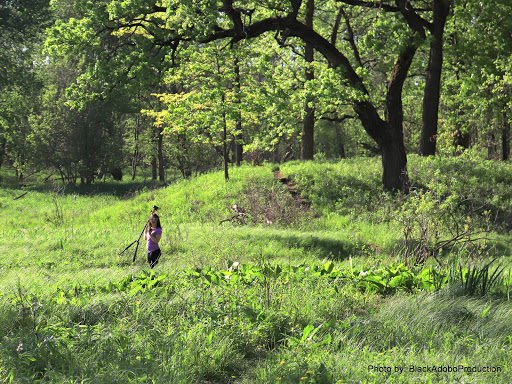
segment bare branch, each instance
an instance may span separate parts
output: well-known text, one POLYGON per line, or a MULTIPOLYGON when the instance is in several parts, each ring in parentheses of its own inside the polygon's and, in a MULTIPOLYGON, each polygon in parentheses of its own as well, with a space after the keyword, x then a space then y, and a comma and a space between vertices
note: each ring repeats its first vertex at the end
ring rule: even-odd
POLYGON ((347 30, 348 34, 346 39, 349 42, 354 54, 356 61, 361 68, 363 66, 359 52, 358 48, 355 42, 354 33, 350 23, 350 19, 346 13, 343 8, 343 6, 340 6, 339 13, 344 16, 346 27, 347 25, 347 30))

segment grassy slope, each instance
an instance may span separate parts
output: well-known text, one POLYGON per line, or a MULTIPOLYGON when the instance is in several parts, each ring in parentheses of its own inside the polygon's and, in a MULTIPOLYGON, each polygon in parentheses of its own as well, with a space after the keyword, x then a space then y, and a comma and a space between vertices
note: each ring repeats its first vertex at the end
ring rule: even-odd
MULTIPOLYGON (((209 174, 165 188, 121 194, 73 191, 63 194, 31 188, 23 198, 12 200, 28 189, 0 188, 0 289, 3 295, 0 313, 0 376, 4 381, 29 382, 34 378, 49 382, 152 382, 226 382, 233 375, 232 382, 418 382, 505 382, 512 377, 508 369, 512 329, 507 320, 512 308, 506 300, 464 298, 449 290, 436 295, 399 295, 386 299, 345 286, 334 289, 331 281, 307 277, 287 284, 277 281, 246 286, 207 289, 179 276, 182 269, 204 266, 226 267, 227 259, 251 264, 265 261, 287 265, 333 260, 339 265, 347 265, 350 256, 355 264, 382 265, 396 258, 392 252, 401 241, 397 198, 379 192, 379 165, 377 159, 360 159, 337 163, 285 164, 280 170, 294 179, 312 204, 313 213, 290 208, 291 201, 283 186, 273 180, 270 167, 232 169, 230 182, 225 184, 221 173, 209 174), (165 294, 155 296, 150 292, 101 291, 110 283, 147 273, 143 243, 135 264, 130 264, 132 253, 121 257, 117 254, 140 235, 146 217, 154 204, 159 206, 165 233, 162 246, 164 255, 156 270, 158 276, 167 275, 165 294), (507 369, 499 373, 478 373, 386 372, 386 367, 433 366, 460 366, 500 366, 507 369), (218 223, 233 214, 229 207, 236 203, 248 209, 251 225, 245 226, 218 223), (321 328, 313 337, 300 339, 307 324, 317 327, 335 320, 331 329, 321 328), (277 226, 264 226, 261 213, 271 206, 277 226), (250 310, 260 314, 255 318, 249 316, 250 310), (63 294, 69 290, 75 290, 75 296, 63 294), (76 289, 91 289, 87 295, 76 289), (372 365, 383 369, 368 369, 372 365)), ((489 201, 494 213, 505 217, 511 206, 508 187, 512 181, 511 166, 495 166, 492 173, 486 171, 488 164, 462 160, 457 162, 413 159, 409 162, 413 183, 441 192, 448 185, 459 194, 471 187, 482 187, 471 197, 489 201), (470 175, 459 186, 461 173, 470 175)), ((491 236, 503 256, 509 257, 506 230, 491 236)), ((113 184, 112 189, 127 189, 123 184, 113 184)))

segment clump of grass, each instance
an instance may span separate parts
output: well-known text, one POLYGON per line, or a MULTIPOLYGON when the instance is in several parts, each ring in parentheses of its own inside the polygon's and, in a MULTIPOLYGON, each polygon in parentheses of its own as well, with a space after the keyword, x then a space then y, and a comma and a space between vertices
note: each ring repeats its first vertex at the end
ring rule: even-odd
POLYGON ((459 287, 463 294, 470 296, 484 296, 496 293, 503 294, 503 285, 506 265, 497 261, 499 260, 495 258, 490 261, 481 263, 474 262, 467 267, 459 265, 455 268, 456 262, 450 272, 450 282, 452 286, 459 287))

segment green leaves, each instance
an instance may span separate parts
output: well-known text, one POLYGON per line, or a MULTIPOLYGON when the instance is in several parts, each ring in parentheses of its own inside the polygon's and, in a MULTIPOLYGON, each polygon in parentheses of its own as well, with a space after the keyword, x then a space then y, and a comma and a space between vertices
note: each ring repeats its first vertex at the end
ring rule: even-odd
MULTIPOLYGON (((484 296, 494 291, 503 284, 503 275, 506 266, 501 263, 496 266, 492 271, 491 267, 498 259, 494 259, 489 262, 481 266, 476 264, 467 268, 459 267, 457 277, 453 276, 456 273, 453 270, 452 278, 458 279, 462 285, 465 294, 472 296, 481 295, 479 296, 484 296)), ((484 313, 482 317, 486 314, 484 313)))
POLYGON ((53 27, 49 29, 45 45, 45 53, 57 57, 67 53, 77 52, 85 47, 90 47, 99 44, 99 40, 91 26, 90 20, 86 19, 79 19, 71 18, 66 22, 57 19, 53 27))
POLYGON ((425 284, 425 281, 421 278, 425 277, 421 272, 419 273, 410 269, 402 264, 392 264, 390 266, 368 271, 361 271, 359 275, 363 278, 357 285, 357 287, 363 290, 383 294, 388 294, 403 290, 411 292, 427 288, 428 291, 431 284, 425 284))
POLYGON ((308 277, 319 278, 330 278, 333 282, 333 289, 338 292, 338 284, 347 285, 353 285, 364 292, 368 292, 386 295, 401 291, 413 292, 423 290, 430 292, 439 289, 448 283, 448 272, 438 270, 433 267, 425 268, 410 268, 402 264, 392 264, 385 267, 368 269, 364 267, 357 269, 336 268, 334 262, 330 261, 320 265, 309 265, 287 266, 264 264, 260 266, 256 265, 238 265, 235 270, 216 270, 212 268, 188 270, 183 272, 188 276, 198 279, 207 284, 221 286, 228 284, 256 284, 267 285, 267 279, 289 283, 308 277))
POLYGON ((308 324, 302 332, 301 338, 291 337, 287 340, 289 346, 293 348, 294 347, 305 347, 311 350, 313 350, 319 347, 330 344, 332 340, 332 336, 328 329, 334 326, 336 322, 335 321, 325 324, 321 324, 315 327, 313 324, 308 324))

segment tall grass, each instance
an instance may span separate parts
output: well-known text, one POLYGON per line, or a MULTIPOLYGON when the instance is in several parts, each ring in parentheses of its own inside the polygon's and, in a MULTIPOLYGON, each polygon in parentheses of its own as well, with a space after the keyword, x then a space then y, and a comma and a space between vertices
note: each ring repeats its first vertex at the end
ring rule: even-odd
MULTIPOLYGON (((487 164, 468 159, 422 159, 411 156, 409 164, 415 192, 409 196, 381 192, 379 159, 355 159, 333 163, 288 163, 280 166, 281 172, 292 178, 312 205, 311 211, 301 209, 273 177, 271 166, 234 168, 227 184, 220 171, 160 188, 129 183, 106 183, 86 189, 61 190, 36 184, 22 188, 2 183, 0 197, 0 382, 183 383, 207 382, 214 383, 315 383, 510 382, 511 306, 507 294, 510 271, 503 269, 510 254, 507 218, 511 211, 509 186, 512 181, 511 165, 500 164, 485 171, 487 164), (384 296, 352 283, 348 279, 296 268, 299 263, 313 267, 331 260, 339 270, 365 265, 364 273, 404 260, 396 250, 403 242, 402 216, 423 209, 422 191, 430 192, 428 218, 440 222, 444 211, 470 218, 476 229, 486 225, 485 216, 494 218, 484 251, 462 254, 456 247, 439 256, 447 267, 454 256, 465 263, 455 266, 452 284, 446 284, 447 269, 429 261, 428 266, 444 279, 433 293, 388 293, 384 296), (131 254, 119 256, 119 252, 138 237, 153 205, 158 205, 164 231, 161 263, 149 272, 142 243, 135 264, 131 254), (489 262, 490 248, 502 258, 488 268, 487 282, 495 282, 493 289, 475 289, 476 297, 459 289, 472 276, 477 277, 489 262), (248 216, 247 225, 222 221, 232 216, 232 204, 242 205, 248 216), (408 367, 463 367, 455 372, 411 372, 408 367), (266 272, 251 271, 238 280, 232 269, 241 264, 253 268, 266 266, 266 272), (501 372, 467 372, 464 367, 501 367, 501 372), (207 273, 211 268, 224 270, 220 283, 207 273), (270 213, 274 214, 272 227, 262 217, 270 213), (278 275, 275 265, 291 267, 278 275), (459 180, 462 171, 470 175, 466 180, 459 180), (476 209, 480 203, 490 215, 476 209), (463 269, 462 280, 454 276, 463 269)), ((439 226, 441 236, 450 236, 449 225, 439 226)))
POLYGON ((389 300, 379 308, 378 312, 364 318, 343 323, 334 330, 325 347, 321 348, 316 345, 327 339, 324 332, 298 346, 279 349, 272 353, 273 358, 263 362, 244 383, 292 382, 311 383, 412 383, 417 382, 450 383, 460 382, 471 383, 500 383, 509 381, 512 375, 508 363, 511 353, 510 325, 506 319, 512 312, 509 303, 470 299, 463 297, 454 298, 448 293, 398 297, 389 300), (488 368, 490 372, 482 372, 488 368))

